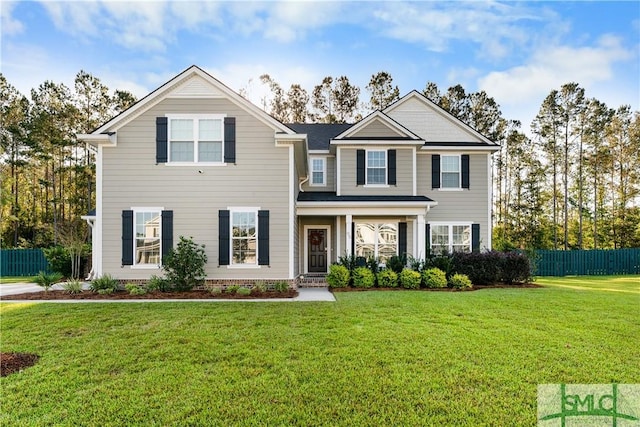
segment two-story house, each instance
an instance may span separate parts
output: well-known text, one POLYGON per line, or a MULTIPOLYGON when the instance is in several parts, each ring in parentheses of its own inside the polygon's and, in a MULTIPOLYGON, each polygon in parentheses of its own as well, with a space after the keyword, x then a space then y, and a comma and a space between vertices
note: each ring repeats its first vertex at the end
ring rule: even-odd
POLYGON ((384 260, 401 253, 422 259, 428 250, 469 251, 491 247, 491 155, 500 147, 414 91, 382 111, 377 111, 355 124, 282 124, 196 66, 192 66, 92 133, 78 136, 96 148, 96 213, 86 217, 93 227, 93 277, 109 274, 121 280, 148 279, 152 274, 161 275, 162 258, 182 235, 206 246, 208 283, 287 280, 292 284, 306 273, 324 273, 340 255, 374 256, 384 260))

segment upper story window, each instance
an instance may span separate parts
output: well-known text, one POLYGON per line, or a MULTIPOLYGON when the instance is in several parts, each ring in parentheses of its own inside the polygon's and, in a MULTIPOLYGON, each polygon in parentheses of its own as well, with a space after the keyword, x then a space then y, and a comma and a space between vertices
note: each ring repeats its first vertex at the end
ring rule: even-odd
POLYGON ((168 120, 168 130, 169 162, 196 163, 219 163, 223 162, 224 138, 224 115, 169 115, 168 120))
POLYGON ((367 151, 366 184, 369 185, 385 185, 387 176, 387 154, 386 150, 371 151, 367 151))
POLYGON ((311 160, 311 181, 310 185, 315 186, 326 186, 326 158, 322 157, 312 157, 311 160))
POLYGON ((134 265, 157 265, 161 264, 161 210, 150 210, 146 211, 138 210, 134 212, 134 228, 135 232, 134 247, 134 265))
POLYGON ((460 155, 441 155, 441 178, 442 188, 461 188, 461 183, 460 155))

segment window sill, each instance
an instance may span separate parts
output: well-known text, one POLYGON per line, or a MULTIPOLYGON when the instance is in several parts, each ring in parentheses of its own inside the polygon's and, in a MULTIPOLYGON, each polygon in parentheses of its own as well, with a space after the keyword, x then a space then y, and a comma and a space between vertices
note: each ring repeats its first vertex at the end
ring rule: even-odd
POLYGON ((227 166, 227 163, 221 162, 167 162, 163 165, 171 167, 214 167, 227 166))
POLYGON ((309 184, 309 187, 324 187, 328 186, 324 183, 322 184, 309 184))
POLYGON ((364 187, 367 188, 388 188, 391 186, 387 184, 365 184, 364 187))
POLYGON ((460 192, 469 189, 461 188, 439 188, 438 191, 449 192, 460 192))
POLYGON ((240 264, 238 265, 229 265, 228 264, 227 269, 260 269, 262 266, 255 264, 256 265, 250 264, 240 264))
POLYGON ((140 264, 136 265, 133 265, 129 267, 132 269, 148 270, 155 269, 161 269, 162 267, 161 265, 155 264, 140 264))

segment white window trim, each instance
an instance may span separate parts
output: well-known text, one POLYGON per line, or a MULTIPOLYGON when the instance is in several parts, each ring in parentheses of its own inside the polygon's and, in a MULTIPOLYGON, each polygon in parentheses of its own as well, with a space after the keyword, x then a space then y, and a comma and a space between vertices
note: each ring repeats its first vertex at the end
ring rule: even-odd
MULTIPOLYGON (((369 220, 363 220, 353 221, 355 224, 355 230, 357 231, 358 224, 376 224, 376 229, 374 247, 374 256, 377 260, 379 257, 379 250, 378 246, 379 226, 383 224, 396 224, 396 255, 398 255, 399 249, 399 221, 393 221, 382 219, 373 219, 369 220)), ((357 233, 354 233, 353 240, 354 238, 354 247, 356 253, 357 251, 357 244, 356 237, 357 233)))
POLYGON ((218 166, 227 165, 224 161, 225 136, 224 123, 224 119, 228 116, 225 114, 166 114, 168 124, 167 125, 167 157, 168 161, 164 165, 171 166, 218 166), (208 120, 221 120, 221 160, 218 162, 198 162, 198 146, 199 140, 195 137, 198 133, 198 121, 203 119, 208 120), (194 123, 193 131, 194 153, 194 162, 179 162, 171 160, 171 120, 174 119, 191 119, 194 123))
POLYGON ((129 209, 133 211, 133 258, 133 265, 130 266, 131 269, 138 269, 142 270, 147 269, 158 269, 162 267, 162 211, 164 211, 164 207, 132 207, 129 209), (159 251, 160 263, 156 264, 136 264, 136 243, 137 239, 136 232, 136 214, 144 212, 159 212, 159 251))
POLYGON ((327 182, 327 160, 326 156, 310 156, 311 170, 311 178, 309 184, 310 186, 319 187, 325 187, 327 182), (314 160, 321 160, 323 169, 322 170, 322 183, 313 183, 313 172, 321 172, 313 170, 313 164, 314 160))
MULTIPOLYGON (((365 187, 378 188, 382 188, 389 187, 388 182, 388 149, 369 149, 365 150, 365 187), (368 172, 369 168, 368 163, 368 156, 370 152, 384 152, 385 165, 384 170, 384 183, 372 183, 374 184, 369 183, 369 176, 368 172)), ((379 167, 375 169, 380 169, 379 167)))
POLYGON ((462 160, 460 154, 444 154, 440 156, 440 186, 439 191, 463 191, 462 184, 462 160), (458 157, 458 187, 444 187, 444 182, 443 175, 445 172, 443 166, 443 161, 445 157, 458 157))
MULTIPOLYGON (((449 254, 453 252, 453 226, 459 226, 468 227, 470 235, 469 244, 469 252, 472 252, 473 240, 473 236, 472 223, 468 222, 429 222, 430 227, 439 226, 448 226, 448 246, 447 250, 449 254)), ((433 251, 433 240, 432 238, 433 234, 433 230, 431 230, 429 238, 429 249, 433 251)))
POLYGON ((226 265, 227 269, 259 269, 263 266, 258 265, 259 253, 259 232, 258 215, 259 207, 227 207, 229 214, 229 265, 226 265), (255 214, 255 223, 256 245, 256 259, 255 263, 235 264, 233 262, 233 214, 250 212, 255 214))

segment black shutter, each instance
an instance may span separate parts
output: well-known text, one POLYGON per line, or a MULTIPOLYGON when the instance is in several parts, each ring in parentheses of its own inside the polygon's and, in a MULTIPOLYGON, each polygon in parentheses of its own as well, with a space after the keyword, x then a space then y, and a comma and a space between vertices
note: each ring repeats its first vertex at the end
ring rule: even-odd
POLYGON ((400 256, 405 255, 407 252, 407 223, 405 222, 400 222, 398 225, 398 251, 400 256))
POLYGON ((433 155, 432 156, 432 187, 433 189, 438 188, 440 188, 440 155, 435 154, 433 155))
POLYGON ((425 253, 428 257, 429 256, 431 252, 431 248, 430 229, 430 224, 428 223, 426 224, 425 225, 425 253))
POLYGON ((480 250, 480 224, 472 224, 472 251, 475 252, 479 252, 480 250))
POLYGON ((172 250, 173 246, 173 211, 171 210, 161 211, 161 224, 162 254, 162 260, 172 250))
POLYGON ((166 163, 168 160, 168 121, 167 117, 156 117, 156 163, 166 163))
POLYGON ((235 117, 226 117, 224 120, 224 163, 236 163, 236 121, 235 117))
POLYGON ((122 210, 122 265, 133 265, 133 249, 134 229, 133 210, 122 210))
POLYGON ((358 149, 356 155, 357 153, 357 185, 365 185, 365 150, 362 150, 358 149))
POLYGON ((269 265, 270 261, 269 252, 269 210, 258 210, 258 265, 269 265))
POLYGON ((219 255, 219 265, 229 265, 230 243, 230 212, 227 210, 219 210, 219 255))
POLYGON ((388 150, 387 158, 388 162, 388 184, 391 185, 396 185, 396 150, 394 149, 392 150, 388 150))
POLYGON ((462 155, 461 158, 461 162, 462 184, 462 188, 468 189, 470 188, 469 177, 469 155, 462 155))

